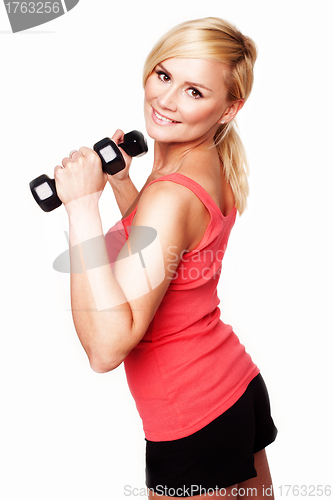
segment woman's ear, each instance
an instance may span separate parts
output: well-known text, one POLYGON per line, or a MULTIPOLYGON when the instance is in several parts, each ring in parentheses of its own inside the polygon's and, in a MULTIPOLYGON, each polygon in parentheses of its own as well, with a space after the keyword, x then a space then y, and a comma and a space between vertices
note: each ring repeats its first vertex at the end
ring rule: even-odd
POLYGON ((233 102, 224 112, 219 121, 219 124, 224 124, 229 122, 236 117, 237 114, 243 106, 245 102, 245 100, 244 99, 240 99, 238 100, 233 102))

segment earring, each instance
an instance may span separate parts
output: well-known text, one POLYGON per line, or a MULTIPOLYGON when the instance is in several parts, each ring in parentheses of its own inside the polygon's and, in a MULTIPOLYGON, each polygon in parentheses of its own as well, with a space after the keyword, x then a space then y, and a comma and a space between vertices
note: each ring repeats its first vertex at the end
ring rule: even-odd
POLYGON ((222 122, 221 120, 221 124, 225 124, 225 123, 224 119, 222 122))

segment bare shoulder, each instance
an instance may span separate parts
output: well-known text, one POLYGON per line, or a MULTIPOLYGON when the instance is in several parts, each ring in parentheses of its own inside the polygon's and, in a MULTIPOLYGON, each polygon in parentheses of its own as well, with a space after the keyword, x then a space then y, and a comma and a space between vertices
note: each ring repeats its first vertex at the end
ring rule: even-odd
POLYGON ((168 180, 161 180, 150 185, 143 191, 138 203, 137 210, 133 222, 136 224, 141 223, 144 221, 160 228, 165 227, 172 226, 174 231, 178 229, 186 232, 188 224, 189 215, 194 214, 195 209, 193 201, 193 194, 189 189, 182 185, 168 180))
POLYGON ((153 183, 144 189, 138 203, 138 209, 150 206, 154 204, 155 208, 161 207, 161 209, 165 208, 166 203, 170 211, 178 212, 180 208, 188 208, 192 198, 190 190, 184 185, 165 179, 153 183))
POLYGON ((205 206, 195 193, 183 185, 169 180, 162 180, 164 181, 155 182, 146 188, 141 195, 133 222, 136 225, 148 225, 159 230, 163 238, 163 232, 166 238, 174 240, 178 238, 178 243, 185 250, 190 251, 198 245, 210 221, 210 214, 205 206))

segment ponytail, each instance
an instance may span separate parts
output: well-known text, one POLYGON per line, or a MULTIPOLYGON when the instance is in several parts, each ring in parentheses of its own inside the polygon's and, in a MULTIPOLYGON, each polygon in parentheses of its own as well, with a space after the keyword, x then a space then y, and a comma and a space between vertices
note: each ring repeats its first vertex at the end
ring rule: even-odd
POLYGON ((237 124, 234 118, 232 121, 224 125, 221 125, 217 131, 214 138, 217 151, 223 166, 223 172, 228 183, 230 183, 235 199, 235 205, 239 213, 242 214, 247 205, 247 198, 249 191, 248 179, 247 179, 249 172, 248 163, 244 146, 236 129, 237 124))

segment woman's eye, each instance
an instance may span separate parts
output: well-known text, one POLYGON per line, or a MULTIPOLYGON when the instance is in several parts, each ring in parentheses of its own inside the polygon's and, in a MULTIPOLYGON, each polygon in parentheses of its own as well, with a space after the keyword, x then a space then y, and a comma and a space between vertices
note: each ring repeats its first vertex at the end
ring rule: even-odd
POLYGON ((161 71, 157 71, 158 78, 163 82, 166 82, 170 81, 170 77, 168 75, 161 71))
POLYGON ((201 92, 194 88, 189 88, 191 89, 187 89, 189 90, 187 91, 190 96, 196 99, 201 98, 203 97, 201 93, 201 92))

